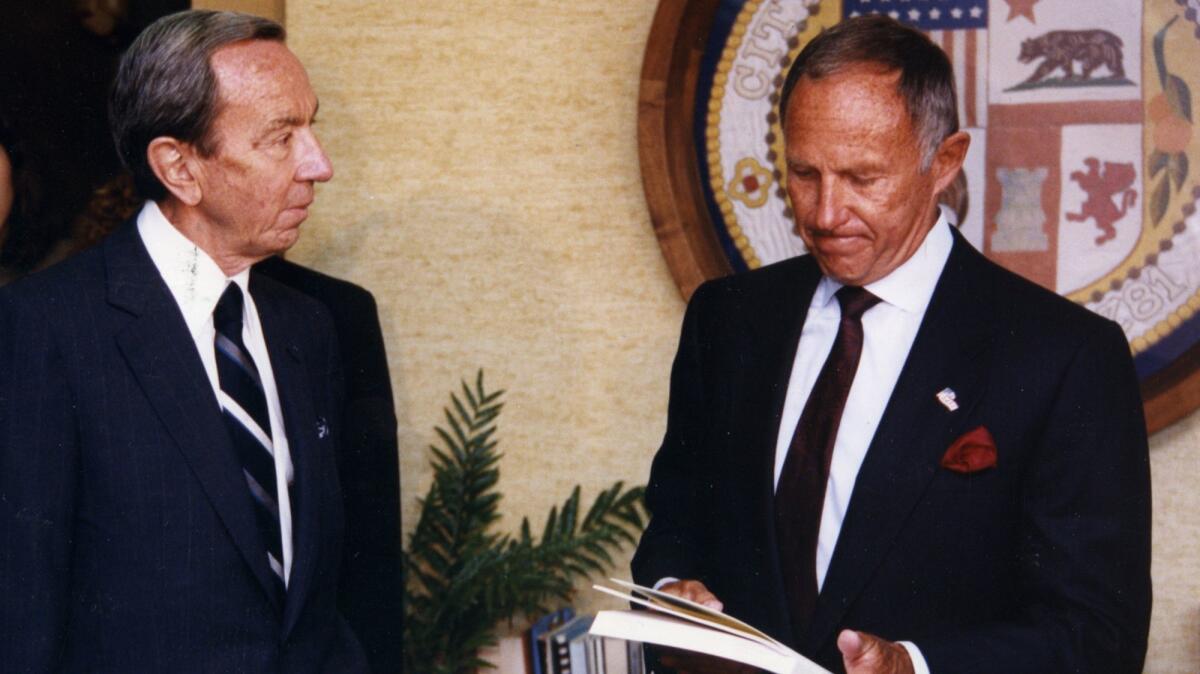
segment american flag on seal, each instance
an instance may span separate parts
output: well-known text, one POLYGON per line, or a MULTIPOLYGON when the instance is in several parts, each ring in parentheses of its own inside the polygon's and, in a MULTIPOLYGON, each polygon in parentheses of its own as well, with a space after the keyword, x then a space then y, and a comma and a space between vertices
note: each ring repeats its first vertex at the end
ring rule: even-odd
POLYGON ((926 32, 935 43, 939 44, 951 59, 955 73, 960 127, 986 127, 988 96, 986 79, 988 48, 987 40, 988 4, 986 0, 844 0, 843 17, 853 17, 868 14, 883 14, 926 32))

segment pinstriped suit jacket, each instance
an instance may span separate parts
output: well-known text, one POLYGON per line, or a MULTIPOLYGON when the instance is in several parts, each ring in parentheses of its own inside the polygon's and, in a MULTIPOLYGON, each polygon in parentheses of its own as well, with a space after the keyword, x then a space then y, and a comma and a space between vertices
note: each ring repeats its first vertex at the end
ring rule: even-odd
POLYGON ((330 319, 320 303, 253 272, 249 287, 258 307, 280 395, 295 469, 294 508, 295 563, 287 596, 281 601, 269 592, 269 571, 241 471, 221 420, 219 407, 182 317, 130 221, 98 247, 0 291, 0 619, 0 661, 5 672, 353 672, 367 669, 360 646, 337 612, 335 602, 342 538, 342 503, 335 461, 341 410, 340 367, 330 319))

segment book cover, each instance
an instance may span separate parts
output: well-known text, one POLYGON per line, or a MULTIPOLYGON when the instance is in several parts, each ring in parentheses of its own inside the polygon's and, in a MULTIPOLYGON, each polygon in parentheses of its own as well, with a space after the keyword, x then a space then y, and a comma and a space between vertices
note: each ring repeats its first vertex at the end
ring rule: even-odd
POLYGON ((595 589, 621 598, 652 610, 646 611, 630 610, 600 611, 591 625, 591 633, 607 637, 638 641, 711 655, 751 665, 775 674, 830 674, 825 669, 754 627, 723 613, 684 599, 625 581, 609 579, 623 590, 596 585, 595 589))

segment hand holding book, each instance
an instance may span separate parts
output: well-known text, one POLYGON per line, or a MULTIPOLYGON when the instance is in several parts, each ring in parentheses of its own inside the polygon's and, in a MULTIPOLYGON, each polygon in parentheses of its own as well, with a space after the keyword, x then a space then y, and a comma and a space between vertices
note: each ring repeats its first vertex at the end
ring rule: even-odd
POLYGON ((722 602, 701 582, 696 580, 679 580, 664 584, 658 588, 660 592, 682 598, 717 611, 722 611, 724 607, 722 602))
MULTIPOLYGON (((913 674, 914 669, 907 650, 898 644, 880 638, 868 633, 843 629, 837 642, 848 674, 913 674)), ((681 650, 666 649, 661 659, 663 665, 675 669, 681 674, 737 674, 755 670, 731 661, 681 650)), ((686 599, 717 611, 723 611, 723 604, 702 582, 694 580, 680 580, 665 584, 658 588, 659 592, 686 599)))
MULTIPOLYGON (((618 580, 610 580, 625 591, 597 585, 595 589, 651 609, 651 611, 600 611, 592 625, 592 634, 651 643, 724 659, 777 674, 829 674, 825 670, 761 631, 726 614, 685 598, 618 580)), ((728 669, 728 663, 712 659, 690 659, 684 666, 696 667, 695 673, 740 671, 728 669)))
MULTIPOLYGON (((664 647, 660 651, 658 660, 661 664, 674 670, 679 674, 754 674, 758 669, 738 662, 695 652, 664 647)), ((676 596, 717 611, 723 611, 723 604, 702 582, 694 580, 681 580, 664 584, 657 589, 665 594, 676 596)))
MULTIPOLYGON (((653 610, 649 611, 600 611, 592 627, 592 633, 655 644, 670 648, 661 664, 689 674, 739 674, 760 669, 781 674, 828 674, 825 670, 761 631, 721 612, 720 601, 699 581, 675 581, 657 590, 610 578, 621 590, 597 585, 593 588, 653 610)), ((901 645, 864 632, 843 629, 837 641, 848 674, 913 674, 914 669, 907 650, 901 645)))

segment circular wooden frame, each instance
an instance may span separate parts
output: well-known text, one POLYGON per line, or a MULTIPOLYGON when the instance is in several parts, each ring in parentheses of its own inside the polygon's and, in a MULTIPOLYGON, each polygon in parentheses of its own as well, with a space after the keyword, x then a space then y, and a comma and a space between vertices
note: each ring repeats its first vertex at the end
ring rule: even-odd
MULTIPOLYGON (((728 274, 733 270, 720 245, 702 190, 698 159, 692 143, 695 122, 693 118, 697 79, 711 28, 721 0, 660 0, 650 31, 641 71, 637 129, 643 185, 653 227, 665 259, 685 301, 700 283, 708 279, 728 274)), ((1141 381, 1148 432, 1156 432, 1200 408, 1200 343, 1195 344, 1162 370, 1141 381)))
POLYGON ((651 28, 642 68, 638 107, 638 141, 643 184, 654 230, 675 281, 686 300, 700 283, 708 279, 728 274, 733 270, 721 249, 705 202, 696 155, 692 149, 693 113, 697 77, 710 29, 719 0, 661 0, 651 28))

